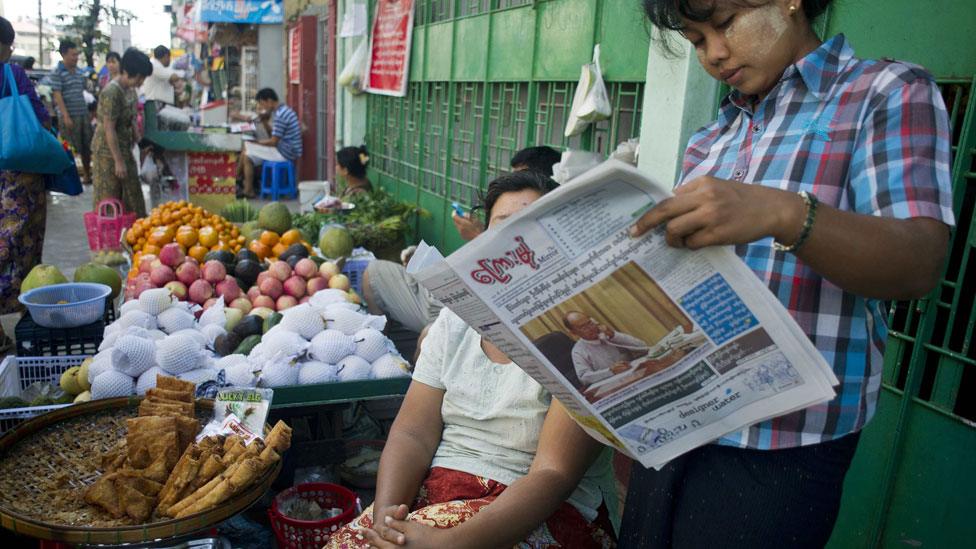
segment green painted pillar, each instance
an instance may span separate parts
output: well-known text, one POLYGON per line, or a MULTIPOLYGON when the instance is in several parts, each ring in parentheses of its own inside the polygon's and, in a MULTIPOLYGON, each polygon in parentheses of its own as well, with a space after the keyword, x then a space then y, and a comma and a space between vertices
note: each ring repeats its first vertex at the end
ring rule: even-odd
POLYGON ((715 96, 718 92, 718 83, 703 70, 689 43, 681 37, 675 37, 671 40, 673 52, 667 52, 658 40, 659 36, 655 29, 649 48, 640 137, 639 168, 670 189, 679 175, 682 158, 688 139, 696 130, 714 119, 715 96))

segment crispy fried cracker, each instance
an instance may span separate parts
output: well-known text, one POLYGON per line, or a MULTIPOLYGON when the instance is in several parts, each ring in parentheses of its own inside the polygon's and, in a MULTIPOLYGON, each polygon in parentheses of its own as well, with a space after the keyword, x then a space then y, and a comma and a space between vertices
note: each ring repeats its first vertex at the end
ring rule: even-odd
POLYGON ((127 484, 116 482, 118 493, 120 506, 128 516, 140 523, 146 522, 152 514, 154 508, 156 503, 156 498, 152 496, 148 496, 131 487, 127 484))
POLYGON ((89 487, 85 492, 84 499, 87 503, 98 506, 104 509, 111 515, 116 518, 120 518, 126 514, 120 505, 119 494, 114 481, 118 473, 111 473, 102 476, 89 487))
POLYGON ((202 464, 199 459, 200 453, 198 448, 195 445, 188 448, 182 456, 166 482, 159 495, 159 507, 164 509, 177 502, 180 494, 183 490, 197 475, 202 464))
POLYGON ((180 455, 193 443, 200 428, 199 420, 185 417, 175 417, 179 441, 179 446, 178 448, 180 455))
POLYGON ((164 484, 144 477, 142 471, 126 469, 118 472, 116 479, 116 487, 124 485, 129 487, 147 496, 157 496, 162 488, 164 484))
POLYGON ((126 440, 130 467, 137 469, 147 468, 161 453, 172 452, 172 460, 170 467, 175 464, 178 458, 177 448, 178 440, 175 417, 146 416, 126 420, 127 428, 126 440), (168 448, 172 443, 172 451, 168 448))
POLYGON ((173 377, 157 374, 157 379, 156 388, 160 389, 184 392, 195 392, 195 384, 173 377))
POLYGON ((156 398, 161 400, 178 401, 190 403, 193 403, 193 393, 190 391, 179 391, 163 389, 157 387, 148 389, 145 396, 156 398))

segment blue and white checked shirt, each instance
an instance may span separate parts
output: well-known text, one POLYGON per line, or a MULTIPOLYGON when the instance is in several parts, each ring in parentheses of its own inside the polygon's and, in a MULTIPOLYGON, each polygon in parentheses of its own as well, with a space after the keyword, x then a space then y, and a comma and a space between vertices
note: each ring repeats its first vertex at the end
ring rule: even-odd
MULTIPOLYGON (((953 225, 948 116, 940 92, 929 73, 917 66, 899 62, 857 59, 843 35, 838 35, 786 70, 778 84, 753 110, 753 100, 734 92, 722 103, 718 120, 700 130, 690 139, 684 161, 682 182, 706 175, 798 192, 805 189, 830 206, 863 214, 896 218, 930 217, 953 225)), ((788 448, 827 441, 861 429, 874 413, 881 381, 882 360, 887 334, 886 317, 882 302, 849 294, 820 276, 793 255, 775 251, 769 238, 736 247, 736 252, 780 300, 827 360, 840 380, 835 400, 767 421, 719 439, 720 444, 762 449, 788 448)))

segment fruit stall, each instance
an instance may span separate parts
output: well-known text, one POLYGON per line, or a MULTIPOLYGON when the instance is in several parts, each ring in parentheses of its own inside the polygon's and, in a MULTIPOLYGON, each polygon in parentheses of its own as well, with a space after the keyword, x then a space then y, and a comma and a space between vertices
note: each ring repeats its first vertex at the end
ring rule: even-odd
POLYGON ((23 319, 38 331, 0 364, 0 429, 0 524, 17 535, 64 543, 139 543, 162 539, 172 541, 225 528, 230 520, 265 525, 264 533, 295 538, 302 534, 279 512, 311 485, 331 504, 308 521, 318 525, 353 512, 357 496, 369 500, 386 431, 410 382, 411 364, 393 341, 386 316, 368 314, 361 296, 361 273, 373 254, 355 246, 383 242, 401 246, 412 216, 422 213, 407 205, 384 205, 382 192, 360 210, 360 217, 327 213, 292 215, 284 205, 274 202, 257 209, 245 201, 230 202, 216 211, 188 200, 166 201, 121 233, 122 250, 99 250, 97 258, 119 253, 122 267, 91 263, 77 267, 71 282, 54 266, 38 265, 23 282, 21 300, 29 310, 23 319), (56 440, 72 441, 33 468, 59 467, 65 472, 45 484, 11 473, 52 448, 56 440), (259 424, 240 427, 252 416, 244 410, 231 421, 226 416, 241 403, 220 403, 243 392, 266 405, 259 424), (159 433, 174 432, 170 446, 148 446, 145 433, 161 420, 159 433), (264 494, 283 491, 268 513, 237 513, 252 507, 264 494), (384 223, 377 229, 363 229, 370 209, 384 223), (223 469, 203 471, 209 454, 220 459, 223 469), (168 455, 165 462, 147 462, 144 450, 168 455), (341 504, 339 494, 350 487, 357 492, 341 504), (21 504, 30 493, 38 497, 30 505, 21 504), (74 314, 84 306, 88 316, 74 314))
POLYGON ((191 118, 181 110, 149 101, 144 106, 145 139, 159 150, 173 176, 174 193, 176 198, 187 200, 196 205, 217 211, 234 199, 236 190, 236 172, 238 156, 243 146, 241 135, 228 133, 228 129, 224 127, 209 128, 191 125, 191 118))

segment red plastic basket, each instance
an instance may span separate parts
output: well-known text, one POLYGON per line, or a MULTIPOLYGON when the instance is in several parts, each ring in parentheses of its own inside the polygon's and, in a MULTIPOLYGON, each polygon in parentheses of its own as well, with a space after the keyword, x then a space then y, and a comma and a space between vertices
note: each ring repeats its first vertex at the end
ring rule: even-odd
POLYGON ((352 521, 357 515, 358 499, 355 493, 348 489, 338 485, 327 483, 303 483, 280 492, 274 500, 268 514, 280 548, 311 549, 321 548, 329 539, 332 534, 344 525, 352 521), (322 508, 340 508, 343 512, 338 516, 317 521, 308 521, 293 519, 282 514, 279 509, 282 501, 295 496, 314 501, 322 508))
POLYGON ((84 221, 90 249, 94 251, 105 250, 117 250, 121 248, 121 236, 124 229, 132 226, 136 219, 136 212, 124 212, 122 203, 116 199, 107 199, 99 202, 95 211, 84 213, 84 221))

